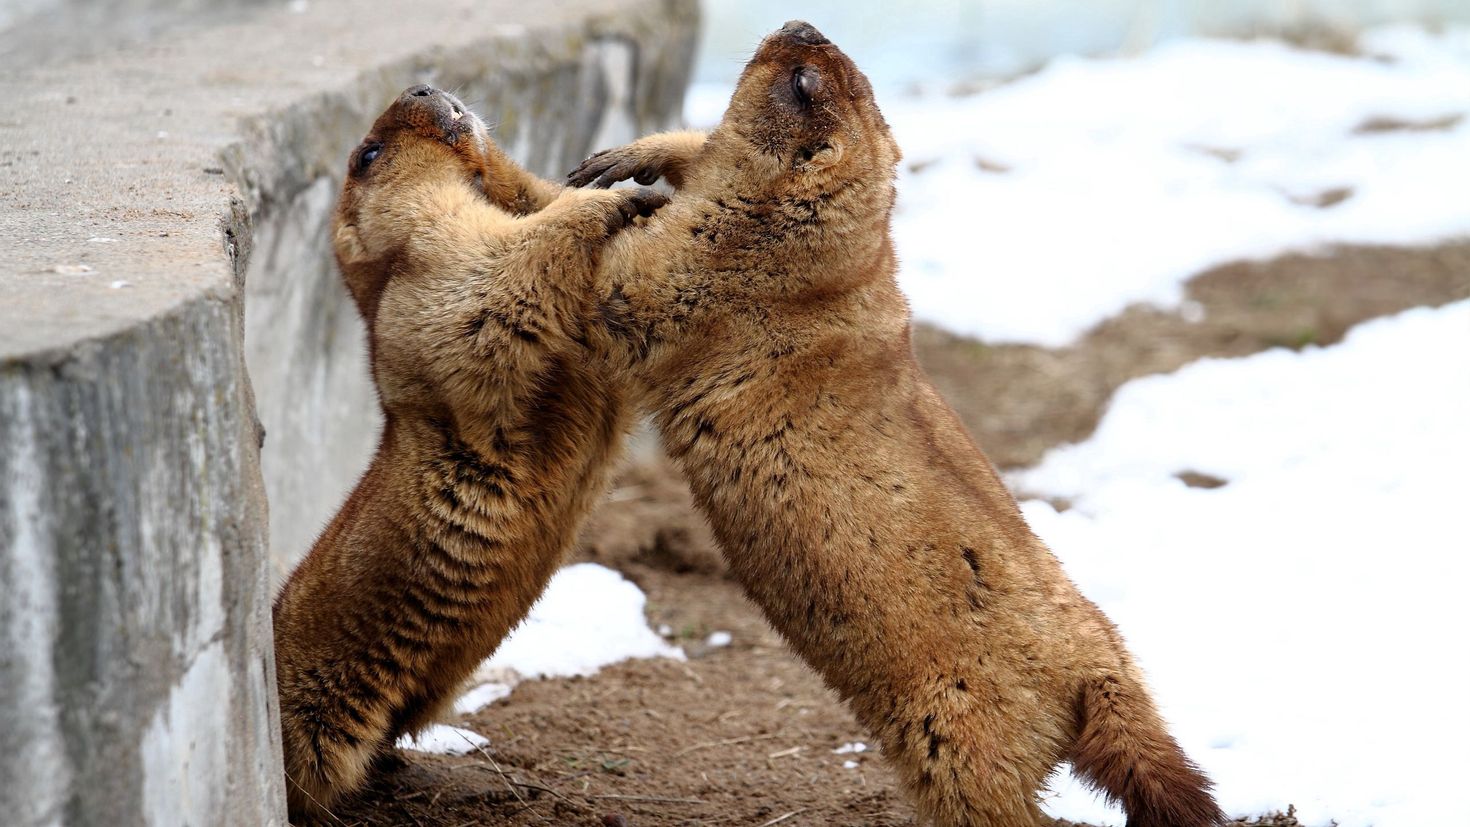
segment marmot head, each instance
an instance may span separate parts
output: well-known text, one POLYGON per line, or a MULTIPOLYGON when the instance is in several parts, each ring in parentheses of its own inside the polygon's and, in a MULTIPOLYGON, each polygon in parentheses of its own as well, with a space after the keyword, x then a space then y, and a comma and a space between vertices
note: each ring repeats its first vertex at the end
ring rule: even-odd
POLYGON ((497 173, 498 162, 505 157, 492 142, 482 121, 452 95, 425 85, 410 87, 379 117, 362 143, 351 153, 344 185, 333 220, 332 234, 337 262, 352 296, 370 327, 390 274, 398 267, 406 242, 404 213, 424 207, 412 198, 405 198, 402 187, 416 187, 424 191, 446 184, 468 183, 494 203, 514 197, 497 191, 508 183, 497 173))
POLYGON ((900 153, 889 128, 875 102, 872 85, 851 59, 810 24, 793 20, 765 38, 743 72, 725 116, 711 140, 718 146, 737 141, 736 153, 759 159, 754 174, 783 179, 783 186, 824 191, 828 182, 852 183, 871 178, 874 184, 891 184, 900 153))

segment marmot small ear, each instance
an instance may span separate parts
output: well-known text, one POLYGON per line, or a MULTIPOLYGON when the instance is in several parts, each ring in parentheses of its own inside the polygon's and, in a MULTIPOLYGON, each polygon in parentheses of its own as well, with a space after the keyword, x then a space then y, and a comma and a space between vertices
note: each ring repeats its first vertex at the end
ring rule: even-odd
POLYGON ((843 149, 840 143, 829 141, 810 150, 810 156, 805 165, 810 171, 816 171, 828 168, 840 162, 843 156, 843 149))
POLYGON ((351 224, 345 224, 337 228, 334 239, 334 246, 339 257, 344 264, 360 260, 365 254, 356 226, 351 224))

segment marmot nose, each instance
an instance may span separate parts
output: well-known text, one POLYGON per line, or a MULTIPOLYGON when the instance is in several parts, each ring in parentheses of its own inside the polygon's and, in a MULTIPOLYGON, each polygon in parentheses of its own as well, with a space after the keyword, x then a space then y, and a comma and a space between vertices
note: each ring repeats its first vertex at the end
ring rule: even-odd
POLYGON ((786 38, 792 41, 803 45, 816 46, 829 44, 830 42, 824 35, 808 22, 797 20, 787 21, 779 33, 786 38))
POLYGON ((463 104, 453 95, 425 84, 420 84, 406 90, 400 97, 399 104, 421 107, 427 106, 448 108, 463 115, 463 104))
POLYGON ((428 85, 421 84, 409 88, 402 93, 397 103, 401 113, 411 122, 432 124, 445 131, 446 137, 450 139, 457 138, 463 127, 462 120, 466 113, 464 106, 458 99, 448 93, 428 85))

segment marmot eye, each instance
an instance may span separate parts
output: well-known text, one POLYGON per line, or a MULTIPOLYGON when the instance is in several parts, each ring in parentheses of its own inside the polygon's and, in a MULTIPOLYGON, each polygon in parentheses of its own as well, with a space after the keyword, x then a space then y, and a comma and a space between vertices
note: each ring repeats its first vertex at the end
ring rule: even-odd
POLYGON ((359 174, 365 171, 369 166, 381 153, 382 149, 382 145, 378 143, 373 143, 367 145, 359 152, 354 165, 354 171, 359 174))
POLYGON ((798 101, 803 105, 810 104, 814 96, 819 89, 821 84, 820 77, 816 70, 809 67, 799 67, 794 73, 792 79, 792 87, 798 101))

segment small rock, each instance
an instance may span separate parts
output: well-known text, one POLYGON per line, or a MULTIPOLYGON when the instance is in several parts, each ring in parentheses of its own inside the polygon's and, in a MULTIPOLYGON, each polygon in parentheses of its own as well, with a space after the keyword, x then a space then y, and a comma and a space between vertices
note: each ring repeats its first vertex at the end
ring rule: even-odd
POLYGON ((706 645, 711 648, 719 648, 729 646, 733 639, 731 633, 727 631, 714 631, 706 638, 706 645))
POLYGON ((54 272, 63 275, 86 275, 96 272, 94 268, 89 265, 83 264, 62 264, 54 267, 54 272))
POLYGON ((1012 168, 1005 164, 981 157, 976 157, 974 160, 976 167, 983 172, 995 174, 1002 174, 1010 172, 1012 168))
POLYGON ((1178 472, 1174 476, 1190 488, 1211 490, 1222 487, 1228 484, 1228 480, 1211 474, 1192 470, 1183 470, 1178 472))
POLYGON ((120 289, 132 286, 131 283, 125 280, 115 280, 109 284, 111 289, 120 289))

